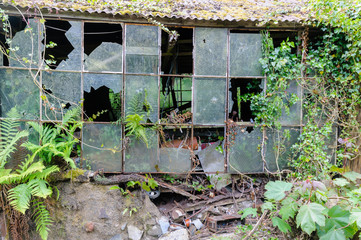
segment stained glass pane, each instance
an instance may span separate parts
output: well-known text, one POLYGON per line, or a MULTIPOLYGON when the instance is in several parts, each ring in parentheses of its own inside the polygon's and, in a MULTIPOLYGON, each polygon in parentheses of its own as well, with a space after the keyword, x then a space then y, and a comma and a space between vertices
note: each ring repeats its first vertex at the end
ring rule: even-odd
POLYGON ((196 78, 194 84, 194 111, 193 109, 194 123, 197 124, 224 124, 225 118, 226 80, 224 79, 200 78, 196 78))
POLYGON ((194 67, 195 75, 204 75, 225 76, 227 68, 227 28, 195 28, 195 65, 194 67))
MULTIPOLYGON (((9 65, 15 67, 37 67, 39 60, 39 54, 38 45, 39 41, 38 37, 39 33, 38 28, 38 19, 32 18, 33 19, 28 19, 28 23, 25 28, 26 29, 16 32, 11 41, 10 47, 13 49, 19 49, 10 53, 9 65)), ((18 26, 12 26, 14 33, 14 29, 18 26)), ((22 21, 18 24, 24 24, 22 21)), ((20 30, 19 28, 15 30, 20 30)))
POLYGON ((131 25, 126 25, 126 72, 131 73, 158 73, 159 59, 159 47, 158 32, 159 30, 157 26, 131 25))
POLYGON ((82 145, 83 153, 83 167, 87 168, 89 167, 93 170, 103 169, 107 172, 122 172, 122 152, 121 137, 122 139, 121 130, 121 126, 113 124, 84 124, 83 129, 82 145))
POLYGON ((158 77, 150 76, 126 76, 125 97, 125 111, 126 115, 131 114, 136 114, 143 115, 145 121, 148 119, 154 123, 158 120, 158 77), (146 109, 150 112, 144 110, 146 109))
POLYGON ((42 80, 44 95, 42 102, 43 108, 42 116, 43 120, 61 120, 63 115, 69 109, 76 107, 80 105, 81 97, 81 77, 80 73, 58 72, 43 72, 42 76, 42 80))
POLYGON ((234 132, 230 133, 229 138, 230 145, 229 158, 229 163, 228 168, 230 173, 235 173, 239 172, 244 173, 252 173, 263 172, 263 163, 260 151, 259 146, 262 142, 263 133, 260 128, 246 127, 238 127, 234 132))
POLYGON ((32 72, 33 76, 32 77, 30 72, 26 70, 0 69, 0 88, 1 112, 0 116, 4 117, 11 108, 15 107, 17 111, 22 117, 22 119, 26 119, 31 120, 39 119, 40 110, 39 99, 39 87, 35 84, 38 84, 38 78, 34 79, 32 78, 35 77, 35 72, 32 72))
POLYGON ((268 170, 273 171, 271 172, 279 171, 288 167, 288 164, 293 157, 291 147, 297 142, 300 135, 300 128, 283 127, 279 130, 277 129, 267 129, 266 134, 268 141, 266 141, 266 158, 268 170))
POLYGON ((158 158, 158 139, 156 131, 151 130, 147 129, 146 133, 147 139, 147 144, 140 140, 133 138, 135 137, 130 137, 126 147, 125 158, 125 172, 156 172, 159 165, 158 158))
POLYGON ((262 76, 262 67, 259 60, 262 56, 262 38, 261 34, 234 33, 230 33, 230 76, 262 76))

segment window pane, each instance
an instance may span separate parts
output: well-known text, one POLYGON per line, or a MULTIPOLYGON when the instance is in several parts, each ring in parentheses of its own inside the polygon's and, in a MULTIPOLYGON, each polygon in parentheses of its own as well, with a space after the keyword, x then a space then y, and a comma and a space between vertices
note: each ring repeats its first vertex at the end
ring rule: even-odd
POLYGON ((226 79, 196 78, 194 85, 194 111, 193 109, 194 123, 197 124, 224 124, 225 118, 225 106, 226 84, 226 79))
POLYGON ((85 54, 84 56, 85 60, 84 64, 85 70, 94 71, 103 71, 122 72, 123 51, 122 38, 122 24, 91 23, 85 23, 84 26, 85 31, 84 36, 84 50, 85 54))
MULTIPOLYGON (((35 84, 39 84, 36 78, 35 82, 29 71, 27 70, 0 69, 0 88, 1 112, 0 116, 5 117, 7 112, 12 108, 16 107, 17 112, 21 114, 22 118, 25 119, 32 120, 39 119, 40 110, 39 99, 39 87, 35 84)), ((35 75, 35 72, 32 73, 35 75)))
POLYGON ((136 114, 143 115, 146 123, 147 119, 154 123, 158 120, 158 77, 150 76, 126 76, 125 101, 125 111, 126 115, 131 114, 136 114), (149 109, 149 113, 144 110, 149 109))
POLYGON ((194 68, 196 75, 204 75, 225 76, 227 68, 227 28, 195 28, 195 64, 194 68))
MULTIPOLYGON (((290 124, 297 125, 301 124, 301 101, 299 100, 289 108, 289 113, 283 110, 282 115, 280 119, 280 123, 283 124, 290 124)), ((294 94, 300 98, 301 98, 301 88, 297 83, 296 81, 292 81, 291 80, 289 88, 285 91, 288 93, 288 98, 291 98, 291 94, 294 94)), ((290 100, 288 99, 283 99, 283 100, 286 104, 290 100)))
POLYGON ((53 72, 43 72, 42 79, 43 91, 46 98, 42 100, 43 109, 42 116, 43 120, 61 120, 64 113, 69 109, 79 106, 81 99, 81 77, 80 73, 53 72))
POLYGON ((149 129, 147 129, 146 132, 148 147, 143 141, 133 138, 135 137, 130 137, 128 144, 127 142, 125 157, 125 172, 157 172, 157 166, 159 166, 157 149, 158 151, 158 141, 157 132, 149 129))
POLYGON ((25 22, 20 18, 16 18, 17 24, 16 26, 12 24, 12 33, 16 35, 14 35, 10 45, 11 48, 14 49, 18 48, 18 51, 10 51, 10 61, 9 59, 10 66, 17 67, 37 67, 39 61, 38 40, 39 31, 38 30, 38 19, 28 19, 28 24, 23 23, 25 22), (24 25, 25 24, 25 28, 19 27, 24 25))
POLYGON ((262 38, 261 34, 234 33, 230 33, 230 76, 262 76, 262 67, 259 60, 262 56, 262 38))
POLYGON ((281 130, 273 129, 267 129, 266 133, 268 139, 266 147, 266 156, 267 166, 269 170, 275 172, 275 171, 284 169, 288 167, 288 164, 292 158, 292 151, 291 149, 292 145, 296 143, 300 134, 300 128, 281 127, 281 130))
POLYGON ((84 124, 83 129, 83 141, 82 145, 83 153, 83 167, 86 168, 91 167, 92 170, 104 169, 104 171, 109 172, 122 172, 122 154, 121 137, 122 139, 121 130, 121 126, 113 124, 84 124))
POLYGON ((159 51, 158 30, 157 26, 128 25, 127 25, 126 26, 126 72, 131 73, 158 73, 158 61, 159 51))
POLYGON ((229 164, 228 168, 230 173, 235 173, 239 172, 244 173, 252 173, 263 172, 263 163, 259 149, 259 145, 261 144, 263 135, 261 129, 252 127, 237 127, 236 131, 229 134, 229 139, 231 145, 229 153, 229 164))
POLYGON ((84 119, 90 118, 94 121, 108 122, 117 121, 121 116, 121 94, 123 82, 122 79, 122 75, 106 74, 88 74, 84 73, 84 82, 83 86, 84 90, 84 119))

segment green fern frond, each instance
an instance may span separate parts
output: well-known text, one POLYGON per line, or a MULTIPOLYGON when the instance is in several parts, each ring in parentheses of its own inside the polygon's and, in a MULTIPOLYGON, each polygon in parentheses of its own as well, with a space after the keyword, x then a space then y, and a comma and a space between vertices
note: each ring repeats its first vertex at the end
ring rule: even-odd
MULTIPOLYGON (((60 170, 58 166, 53 165, 53 166, 48 167, 42 171, 37 173, 36 176, 37 180, 38 179, 46 180, 50 174, 57 172, 61 171, 60 170)), ((32 180, 31 176, 29 179, 32 180)))
POLYGON ((134 114, 132 115, 128 115, 126 118, 126 124, 125 129, 127 132, 126 136, 133 136, 138 140, 140 140, 144 142, 147 148, 148 148, 148 139, 146 133, 146 129, 141 123, 143 120, 143 115, 134 114))
POLYGON ((16 210, 24 214, 25 214, 25 212, 29 207, 31 196, 31 189, 28 185, 28 184, 23 183, 13 188, 8 191, 8 199, 11 206, 16 210))
POLYGON ((127 108, 129 116, 130 115, 136 114, 142 112, 143 112, 143 93, 141 92, 137 93, 136 93, 131 99, 128 104, 128 108, 127 108))
MULTIPOLYGON (((15 134, 15 136, 11 136, 10 134, 6 140, 7 142, 6 146, 2 146, 0 153, 0 168, 3 168, 7 162, 7 160, 10 156, 16 149, 16 144, 21 138, 26 137, 30 134, 26 131, 20 131, 15 134)), ((4 132, 3 134, 5 134, 4 132)))
POLYGON ((80 107, 76 107, 69 110, 64 114, 62 121, 63 125, 67 126, 69 122, 70 123, 77 122, 81 113, 81 109, 80 107))
POLYGON ((33 202, 34 212, 33 218, 35 222, 36 226, 36 229, 43 240, 47 240, 49 231, 49 227, 52 223, 53 222, 50 216, 49 212, 46 208, 43 202, 34 200, 33 202))
POLYGON ((52 190, 50 186, 49 187, 47 181, 40 179, 36 178, 28 182, 28 185, 31 189, 31 194, 38 197, 45 198, 52 195, 52 190))

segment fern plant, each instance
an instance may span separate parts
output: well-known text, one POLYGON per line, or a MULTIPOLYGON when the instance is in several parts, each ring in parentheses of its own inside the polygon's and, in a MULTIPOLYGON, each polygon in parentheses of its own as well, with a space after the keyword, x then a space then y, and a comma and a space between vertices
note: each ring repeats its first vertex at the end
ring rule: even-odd
MULTIPOLYGON (((17 185, 9 190, 8 192, 7 198, 11 206, 16 210, 24 214, 30 207, 32 198, 45 199, 53 194, 52 188, 46 180, 50 174, 59 171, 59 167, 55 166, 46 167, 41 160, 35 161, 35 157, 45 148, 51 144, 46 144, 40 148, 31 155, 28 155, 26 159, 20 164, 18 169, 14 170, 10 169, 0 169, 0 184, 17 185)), ((48 230, 48 226, 52 223, 49 213, 41 201, 37 201, 34 205, 35 214, 32 214, 36 224, 36 228, 43 240, 47 240, 48 230)))
POLYGON ((74 136, 74 135, 77 130, 82 128, 82 122, 77 121, 77 118, 80 114, 80 108, 75 108, 66 112, 61 123, 57 123, 53 126, 49 125, 42 125, 38 123, 34 122, 27 122, 39 135, 40 139, 40 144, 28 142, 22 145, 34 153, 40 149, 39 156, 46 165, 50 165, 53 164, 54 158, 59 157, 63 160, 72 168, 76 168, 74 161, 70 157, 73 150, 73 146, 79 142, 79 139, 74 136))
POLYGON ((20 139, 28 136, 29 135, 28 131, 24 130, 23 131, 19 131, 20 126, 20 122, 15 120, 20 118, 20 117, 15 108, 12 108, 7 114, 7 118, 2 120, 1 119, 0 131, 1 129, 0 142, 0 169, 4 168, 4 167, 11 155, 16 149, 16 144, 20 139))

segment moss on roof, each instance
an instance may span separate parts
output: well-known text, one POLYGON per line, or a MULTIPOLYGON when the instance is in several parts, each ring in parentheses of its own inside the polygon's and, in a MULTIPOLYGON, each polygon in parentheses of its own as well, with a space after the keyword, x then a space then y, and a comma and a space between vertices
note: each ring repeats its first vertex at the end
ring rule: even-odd
POLYGON ((141 17, 181 18, 186 19, 211 20, 246 21, 286 21, 297 22, 304 21, 308 15, 306 11, 306 0, 68 0, 64 1, 48 0, 0 0, 1 3, 8 5, 13 5, 26 8, 36 8, 60 11, 77 11, 93 13, 94 12, 116 15, 137 15, 141 17))

